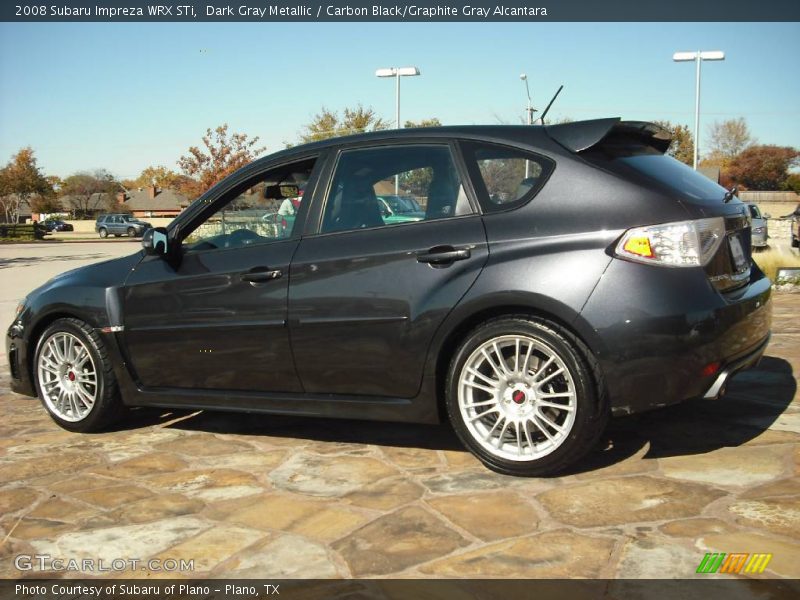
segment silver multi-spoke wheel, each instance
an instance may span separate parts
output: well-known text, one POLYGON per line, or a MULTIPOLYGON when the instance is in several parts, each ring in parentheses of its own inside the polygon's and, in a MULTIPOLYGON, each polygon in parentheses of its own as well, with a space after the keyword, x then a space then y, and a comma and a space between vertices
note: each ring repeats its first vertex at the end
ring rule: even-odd
POLYGON ((59 331, 49 336, 43 343, 38 357, 37 368, 38 381, 43 400, 50 411, 59 418, 69 422, 79 422, 88 416, 97 400, 98 388, 98 375, 95 363, 87 347, 77 336, 67 332, 59 331))
POLYGON ((467 359, 460 372, 457 391, 458 406, 466 428, 475 441, 493 456, 513 461, 530 461, 539 459, 551 453, 564 443, 573 427, 578 404, 575 384, 572 374, 562 358, 551 346, 541 340, 525 335, 504 335, 489 339, 476 348, 467 359))

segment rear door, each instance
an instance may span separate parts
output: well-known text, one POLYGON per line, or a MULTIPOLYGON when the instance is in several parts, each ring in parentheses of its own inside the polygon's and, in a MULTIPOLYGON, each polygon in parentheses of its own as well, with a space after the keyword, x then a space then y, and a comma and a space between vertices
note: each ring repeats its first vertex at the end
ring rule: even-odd
POLYGON ((440 142, 370 146, 340 150, 328 187, 319 189, 314 204, 318 209, 316 230, 302 239, 292 262, 289 301, 290 332, 295 362, 304 390, 309 393, 383 396, 408 399, 418 394, 423 374, 423 365, 430 342, 439 325, 475 281, 488 257, 484 228, 454 145, 440 142), (377 196, 389 194, 413 197, 425 211, 423 220, 391 223, 382 216, 377 196))

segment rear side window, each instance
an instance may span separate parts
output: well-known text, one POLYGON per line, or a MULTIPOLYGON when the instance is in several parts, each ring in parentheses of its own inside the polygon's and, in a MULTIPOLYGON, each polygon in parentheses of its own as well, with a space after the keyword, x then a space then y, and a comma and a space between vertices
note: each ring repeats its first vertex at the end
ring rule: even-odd
POLYGON ((464 155, 474 179, 484 212, 489 212, 514 208, 528 202, 541 189, 554 167, 553 161, 542 156, 526 152, 519 149, 497 145, 470 142, 462 144, 464 155))

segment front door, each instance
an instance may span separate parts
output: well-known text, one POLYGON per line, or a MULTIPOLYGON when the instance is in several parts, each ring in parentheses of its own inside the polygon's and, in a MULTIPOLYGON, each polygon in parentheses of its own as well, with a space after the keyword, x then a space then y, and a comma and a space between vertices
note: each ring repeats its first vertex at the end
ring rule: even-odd
POLYGON ((282 166, 245 181, 217 200, 206 212, 180 228, 181 259, 176 269, 167 261, 155 256, 145 258, 126 280, 124 303, 124 336, 133 373, 140 385, 149 388, 190 388, 194 390, 237 390, 275 392, 297 392, 301 389, 292 358, 287 325, 287 302, 289 266, 299 241, 293 226, 300 222, 303 211, 289 228, 276 215, 283 201, 298 197, 311 178, 315 161, 310 159, 301 163, 282 166))
POLYGON ((292 344, 298 372, 306 393, 363 395, 411 398, 419 392, 427 350, 438 326, 471 286, 488 258, 483 224, 467 194, 450 145, 442 142, 361 148, 340 152, 320 218, 319 233, 303 238, 292 262, 289 309, 292 344), (391 220, 380 207, 379 196, 408 198, 408 205, 420 208, 391 220))

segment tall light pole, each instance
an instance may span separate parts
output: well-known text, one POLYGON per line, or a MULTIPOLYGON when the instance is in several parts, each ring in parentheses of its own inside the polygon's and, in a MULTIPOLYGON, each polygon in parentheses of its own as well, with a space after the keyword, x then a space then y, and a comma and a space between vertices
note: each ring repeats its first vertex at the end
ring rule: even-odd
POLYGON ((396 80, 396 117, 395 121, 397 130, 398 129, 402 128, 400 121, 400 78, 404 76, 420 76, 419 68, 411 66, 413 67, 397 67, 383 68, 376 70, 375 75, 378 77, 394 77, 396 80))
MULTIPOLYGON (((400 120, 400 79, 404 76, 420 76, 420 71, 416 66, 409 67, 394 67, 377 69, 375 73, 376 77, 395 77, 396 81, 396 117, 395 122, 397 130, 402 128, 400 120)), ((399 178, 395 175, 395 195, 399 195, 399 178)))
MULTIPOLYGON (((533 113, 536 112, 532 105, 528 81, 527 74, 523 73, 520 75, 520 79, 524 82, 527 98, 527 106, 526 110, 527 114, 527 124, 532 126, 533 122, 533 113)), ((525 162, 525 179, 529 178, 530 166, 529 162, 527 159, 525 162)))
POLYGON ((527 99, 527 106, 526 110, 527 116, 527 124, 532 126, 533 122, 533 113, 536 112, 532 105, 528 82, 527 74, 523 73, 520 75, 520 79, 524 82, 526 91, 527 99))
POLYGON ((672 55, 675 62, 683 62, 694 61, 696 64, 696 83, 695 106, 694 144, 693 163, 693 167, 696 171, 698 164, 699 136, 700 96, 701 68, 701 64, 703 60, 716 61, 724 60, 725 56, 724 52, 720 51, 698 51, 694 52, 677 52, 672 55))

